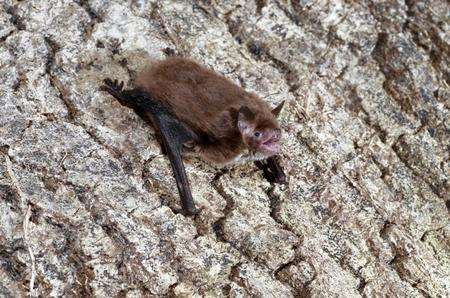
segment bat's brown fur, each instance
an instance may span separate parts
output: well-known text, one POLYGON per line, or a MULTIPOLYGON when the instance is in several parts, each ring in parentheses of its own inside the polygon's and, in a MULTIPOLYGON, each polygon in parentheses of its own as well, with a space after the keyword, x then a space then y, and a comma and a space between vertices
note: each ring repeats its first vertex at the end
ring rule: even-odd
POLYGON ((255 130, 263 132, 267 141, 271 138, 278 142, 280 135, 279 125, 268 104, 254 94, 247 92, 226 78, 188 59, 179 57, 170 57, 165 60, 153 62, 150 67, 140 74, 136 81, 136 87, 141 88, 163 103, 183 122, 202 138, 197 143, 199 154, 206 160, 219 164, 226 164, 236 162, 247 150, 251 157, 248 159, 259 159, 267 157, 273 154, 259 152, 257 140, 253 138, 255 130), (240 123, 248 124, 251 128, 244 131, 240 123))

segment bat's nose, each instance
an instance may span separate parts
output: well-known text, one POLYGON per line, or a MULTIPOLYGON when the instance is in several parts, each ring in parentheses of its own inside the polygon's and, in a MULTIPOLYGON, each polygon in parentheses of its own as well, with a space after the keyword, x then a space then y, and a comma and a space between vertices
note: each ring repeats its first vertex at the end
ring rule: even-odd
POLYGON ((274 132, 273 139, 277 141, 280 140, 281 136, 281 129, 275 129, 274 132))

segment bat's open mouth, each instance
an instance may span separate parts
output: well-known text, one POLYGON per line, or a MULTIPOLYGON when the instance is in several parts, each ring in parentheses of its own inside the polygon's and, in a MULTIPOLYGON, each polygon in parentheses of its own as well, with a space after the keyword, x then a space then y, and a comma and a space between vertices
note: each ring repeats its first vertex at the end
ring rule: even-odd
POLYGON ((280 149, 280 144, 278 139, 273 138, 266 141, 261 144, 261 147, 267 151, 275 153, 278 153, 280 149))

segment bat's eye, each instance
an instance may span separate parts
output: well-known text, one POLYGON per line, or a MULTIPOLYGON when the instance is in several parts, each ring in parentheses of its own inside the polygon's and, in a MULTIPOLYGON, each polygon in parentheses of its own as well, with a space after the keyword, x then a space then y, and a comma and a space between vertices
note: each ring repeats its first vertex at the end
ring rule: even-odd
POLYGON ((261 136, 261 132, 258 131, 254 133, 254 136, 258 138, 261 136))

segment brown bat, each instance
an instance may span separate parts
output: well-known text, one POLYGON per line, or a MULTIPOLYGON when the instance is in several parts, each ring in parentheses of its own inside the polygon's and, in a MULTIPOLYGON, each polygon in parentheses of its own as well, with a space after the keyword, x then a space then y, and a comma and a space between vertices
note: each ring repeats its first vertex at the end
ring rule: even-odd
POLYGON ((246 91, 229 80, 189 59, 178 57, 170 57, 161 61, 154 61, 151 66, 137 77, 135 90, 122 90, 123 84, 106 78, 103 89, 116 98, 124 105, 133 109, 145 118, 150 119, 158 134, 164 150, 170 160, 181 199, 183 210, 188 214, 199 213, 193 202, 189 184, 181 157, 181 151, 187 150, 198 155, 203 159, 218 165, 231 165, 247 161, 255 161, 257 166, 262 169, 265 177, 271 182, 285 183, 285 176, 275 157, 279 152, 281 131, 276 118, 282 107, 284 102, 274 109, 254 94, 246 91))

